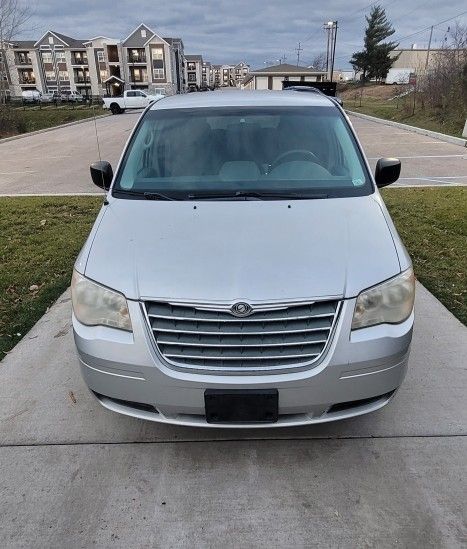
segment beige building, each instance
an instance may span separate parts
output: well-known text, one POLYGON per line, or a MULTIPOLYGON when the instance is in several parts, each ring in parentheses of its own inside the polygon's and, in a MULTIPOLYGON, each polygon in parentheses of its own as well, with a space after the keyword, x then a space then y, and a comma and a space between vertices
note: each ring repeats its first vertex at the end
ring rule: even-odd
MULTIPOLYGON (((428 50, 428 49, 415 48, 415 46, 409 49, 395 49, 390 54, 391 58, 395 58, 399 55, 398 59, 394 61, 391 68, 398 69, 412 69, 412 71, 419 74, 433 66, 437 56, 448 51, 445 49, 441 49, 437 48, 428 50)), ((462 50, 457 50, 467 57, 467 49, 462 50)))
POLYGON ((243 79, 242 89, 259 90, 281 90, 283 81, 316 82, 322 81, 326 76, 326 72, 308 68, 299 67, 288 64, 280 64, 252 71, 243 79))
POLYGON ((163 93, 169 95, 186 91, 185 61, 182 40, 178 38, 163 38, 142 23, 123 41, 102 36, 95 37, 89 40, 78 40, 54 31, 48 31, 37 41, 17 41, 1 44, 0 52, 0 80, 12 97, 20 97, 23 91, 36 89, 42 93, 76 91, 85 96, 119 95, 126 89, 144 89, 151 93, 163 93))

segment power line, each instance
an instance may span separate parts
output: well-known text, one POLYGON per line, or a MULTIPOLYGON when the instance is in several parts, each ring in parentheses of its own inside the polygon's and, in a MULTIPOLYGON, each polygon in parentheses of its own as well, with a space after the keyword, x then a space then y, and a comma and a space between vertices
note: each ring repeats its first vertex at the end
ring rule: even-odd
POLYGON ((429 26, 421 30, 403 37, 399 38, 400 37, 395 37, 394 40, 400 42, 407 39, 422 33, 426 31, 431 29, 432 26, 435 27, 467 14, 467 10, 452 17, 439 22, 429 26))

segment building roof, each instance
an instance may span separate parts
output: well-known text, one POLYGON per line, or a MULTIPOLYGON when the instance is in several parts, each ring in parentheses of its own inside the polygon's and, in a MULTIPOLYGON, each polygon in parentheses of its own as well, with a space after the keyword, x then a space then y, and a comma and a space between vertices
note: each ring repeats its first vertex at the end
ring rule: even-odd
POLYGON ((254 75, 258 73, 260 74, 275 75, 282 75, 286 76, 291 74, 304 75, 308 75, 325 74, 325 71, 320 71, 312 69, 305 67, 301 67, 285 63, 278 65, 270 66, 260 69, 256 69, 249 73, 254 75))
POLYGON ((179 42, 183 44, 183 40, 181 38, 177 37, 163 37, 163 39, 171 45, 175 42, 179 42))
POLYGON ((22 49, 34 48, 35 41, 33 40, 15 40, 11 42, 13 46, 13 48, 22 49))
POLYGON ((202 61, 203 59, 201 55, 185 55, 186 60, 189 61, 202 61))
POLYGON ((72 48, 78 48, 82 49, 85 48, 84 43, 88 41, 87 39, 83 40, 73 38, 62 34, 55 31, 52 31, 58 38, 67 44, 72 48))
POLYGON ((201 93, 180 94, 166 97, 153 104, 150 110, 192 108, 229 107, 267 106, 276 107, 299 106, 312 106, 335 107, 335 103, 325 95, 312 93, 287 92, 279 91, 242 91, 238 90, 232 91, 226 91, 222 93, 201 93))

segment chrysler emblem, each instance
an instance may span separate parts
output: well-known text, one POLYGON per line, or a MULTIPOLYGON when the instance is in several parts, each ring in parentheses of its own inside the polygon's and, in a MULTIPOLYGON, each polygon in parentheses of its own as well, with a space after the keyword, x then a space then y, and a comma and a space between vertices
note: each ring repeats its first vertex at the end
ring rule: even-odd
POLYGON ((244 302, 238 302, 233 305, 232 306, 230 310, 232 314, 238 317, 245 317, 251 314, 252 312, 252 307, 248 304, 244 302))

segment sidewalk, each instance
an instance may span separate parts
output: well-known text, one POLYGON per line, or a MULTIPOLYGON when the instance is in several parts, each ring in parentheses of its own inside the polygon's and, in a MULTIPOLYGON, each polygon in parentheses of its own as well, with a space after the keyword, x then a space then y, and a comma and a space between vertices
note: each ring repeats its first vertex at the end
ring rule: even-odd
POLYGON ((78 374, 70 327, 70 300, 67 292, 0 364, 0 465, 2 472, 0 487, 0 539, 5 547, 16 545, 62 546, 65 539, 74 546, 184 546, 288 546, 292 545, 391 546, 460 547, 465 540, 466 442, 467 421, 466 392, 467 328, 455 319, 425 288, 417 285, 417 321, 408 376, 393 402, 381 411, 349 421, 292 429, 234 431, 182 428, 145 422, 107 412, 91 397, 78 374))

